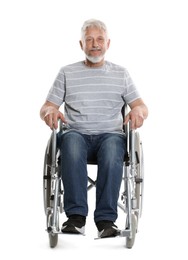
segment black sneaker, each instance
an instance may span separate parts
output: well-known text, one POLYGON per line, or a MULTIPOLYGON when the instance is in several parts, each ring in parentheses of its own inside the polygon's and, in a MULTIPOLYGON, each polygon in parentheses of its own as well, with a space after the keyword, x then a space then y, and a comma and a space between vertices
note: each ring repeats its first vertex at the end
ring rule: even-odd
POLYGON ((66 222, 63 223, 61 230, 63 233, 78 234, 84 234, 85 230, 86 217, 85 216, 77 215, 71 215, 66 222))
POLYGON ((101 238, 114 237, 120 235, 120 231, 117 227, 112 221, 104 220, 102 221, 100 221, 96 223, 97 229, 98 227, 98 237, 101 238))

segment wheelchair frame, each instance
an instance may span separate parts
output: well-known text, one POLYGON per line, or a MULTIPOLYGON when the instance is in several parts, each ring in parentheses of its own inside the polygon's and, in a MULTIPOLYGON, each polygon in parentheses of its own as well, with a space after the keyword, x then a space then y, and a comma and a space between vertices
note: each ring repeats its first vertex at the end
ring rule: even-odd
MULTIPOLYGON (((119 236, 126 238, 125 244, 126 248, 132 248, 134 244, 136 234, 138 230, 138 221, 142 214, 143 196, 144 172, 142 143, 138 131, 130 129, 130 121, 125 128, 125 133, 127 136, 127 150, 124 162, 124 168, 122 181, 123 187, 123 192, 119 195, 118 207, 126 213, 126 220, 125 229, 121 230, 119 236)), ((49 237, 49 244, 51 248, 57 247, 58 239, 58 235, 62 233, 59 224, 59 214, 63 213, 63 184, 61 179, 59 158, 60 156, 60 151, 57 147, 57 132, 54 128, 52 132, 46 148, 43 173, 43 191, 44 209, 46 217, 46 224, 49 237)), ((96 182, 88 176, 88 190, 95 186, 96 182)), ((63 131, 62 123, 59 128, 63 131)))

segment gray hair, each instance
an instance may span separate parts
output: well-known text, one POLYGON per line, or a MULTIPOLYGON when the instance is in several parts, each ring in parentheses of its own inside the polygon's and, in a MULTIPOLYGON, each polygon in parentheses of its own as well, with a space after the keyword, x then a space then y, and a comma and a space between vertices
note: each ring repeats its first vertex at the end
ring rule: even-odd
POLYGON ((104 31, 106 34, 108 40, 108 31, 106 26, 102 21, 95 19, 88 19, 90 20, 86 20, 83 25, 81 29, 81 39, 83 40, 85 36, 86 31, 88 28, 95 27, 99 29, 105 30, 104 31))

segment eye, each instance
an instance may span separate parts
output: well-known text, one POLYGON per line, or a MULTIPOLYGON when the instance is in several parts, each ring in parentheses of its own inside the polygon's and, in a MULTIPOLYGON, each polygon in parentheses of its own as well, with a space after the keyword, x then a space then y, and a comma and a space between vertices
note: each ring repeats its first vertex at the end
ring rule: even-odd
POLYGON ((102 37, 98 37, 97 41, 100 43, 103 43, 104 42, 104 38, 102 37))
POLYGON ((91 42, 92 41, 92 37, 88 37, 87 39, 86 37, 86 42, 91 42))

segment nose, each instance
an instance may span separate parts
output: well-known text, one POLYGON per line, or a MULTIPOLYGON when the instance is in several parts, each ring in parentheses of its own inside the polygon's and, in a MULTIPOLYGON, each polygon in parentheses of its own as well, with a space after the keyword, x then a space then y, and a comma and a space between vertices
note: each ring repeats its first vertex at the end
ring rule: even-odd
POLYGON ((93 47, 97 48, 99 46, 97 40, 95 39, 93 39, 93 47))

